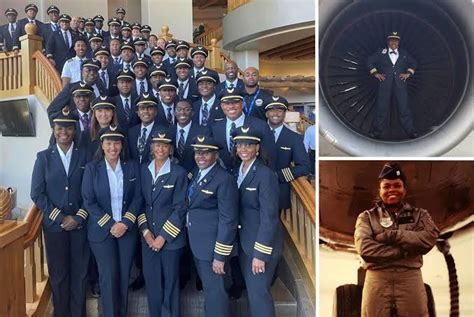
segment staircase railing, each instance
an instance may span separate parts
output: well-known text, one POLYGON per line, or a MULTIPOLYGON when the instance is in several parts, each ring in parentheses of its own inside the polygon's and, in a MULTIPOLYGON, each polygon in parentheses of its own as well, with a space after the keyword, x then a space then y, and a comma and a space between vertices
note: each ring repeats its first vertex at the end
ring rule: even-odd
POLYGON ((291 183, 292 190, 291 193, 291 209, 286 210, 282 213, 281 218, 283 223, 294 243, 301 257, 313 285, 315 285, 315 266, 316 262, 315 255, 316 236, 315 221, 315 187, 310 183, 306 177, 300 177, 291 183))
POLYGON ((241 6, 242 6, 252 1, 250 0, 228 0, 227 3, 227 12, 230 12, 236 9, 241 6))
POLYGON ((222 39, 223 35, 223 27, 222 26, 206 31, 202 34, 196 37, 194 41, 197 44, 204 46, 209 46, 211 45, 211 41, 212 39, 216 39, 218 41, 222 39))
POLYGON ((34 91, 38 98, 45 104, 49 104, 57 95, 61 91, 62 87, 61 80, 56 70, 48 60, 42 53, 41 51, 37 51, 31 56, 34 60, 35 72, 35 82, 34 91))

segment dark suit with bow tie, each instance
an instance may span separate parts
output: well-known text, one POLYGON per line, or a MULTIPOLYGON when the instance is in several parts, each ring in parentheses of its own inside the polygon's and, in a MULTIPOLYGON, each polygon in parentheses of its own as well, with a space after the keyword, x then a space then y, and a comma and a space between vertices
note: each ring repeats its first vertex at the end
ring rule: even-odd
POLYGON ((82 191, 85 208, 89 214, 88 227, 88 239, 98 265, 102 308, 105 316, 116 316, 123 317, 127 316, 128 285, 133 257, 136 245, 137 231, 136 219, 142 207, 142 199, 140 185, 140 169, 137 161, 120 161, 123 174, 123 182, 122 215, 120 222, 124 223, 128 228, 124 235, 119 238, 114 237, 109 233, 115 222, 113 216, 109 183, 105 159, 87 163, 83 178, 82 191))
POLYGON ((188 193, 188 226, 189 242, 195 261, 197 270, 202 280, 205 300, 206 316, 229 316, 228 295, 226 291, 226 281, 231 282, 227 263, 234 248, 235 236, 237 228, 238 206, 238 189, 234 178, 217 164, 198 182, 196 178, 199 171, 195 171, 188 193), (214 259, 226 262, 226 275, 215 274, 212 269, 212 263, 214 259))
POLYGON ((275 316, 274 303, 270 291, 271 284, 275 269, 281 256, 283 247, 283 232, 279 216, 278 199, 279 192, 278 187, 278 180, 274 172, 257 159, 253 164, 239 187, 240 210, 239 215, 239 238, 240 242, 239 257, 242 272, 246 283, 251 314, 253 316, 275 316), (252 261, 254 257, 265 262, 265 269, 264 273, 252 274, 252 261))
POLYGON ((182 251, 186 244, 186 234, 184 230, 184 225, 186 212, 187 178, 187 172, 178 165, 171 163, 170 172, 159 176, 154 182, 147 165, 141 165, 141 187, 144 200, 144 211, 138 217, 139 232, 149 229, 155 238, 160 234, 166 241, 162 249, 158 252, 151 250, 143 237, 142 240, 143 270, 147 293, 150 316, 179 316, 179 264, 182 251))
MULTIPOLYGON (((244 125, 247 126, 251 126, 259 131, 259 133, 262 137, 260 145, 260 156, 271 169, 276 170, 276 162, 277 152, 273 134, 267 124, 263 121, 257 118, 250 116, 245 116, 244 125)), ((227 119, 215 122, 211 127, 211 133, 216 143, 220 146, 219 157, 228 171, 232 173, 233 169, 241 163, 235 153, 233 155, 229 152, 227 136, 227 119)))
POLYGON ((74 143, 69 169, 67 175, 55 143, 47 149, 38 153, 32 174, 31 197, 43 214, 43 228, 50 281, 52 289, 55 314, 59 316, 75 316, 80 317, 85 315, 86 309, 85 293, 87 282, 87 266, 90 255, 90 251, 87 241, 87 230, 85 224, 88 217, 88 213, 83 206, 81 187, 86 159, 86 152, 74 143), (65 216, 72 216, 79 225, 78 230, 66 231, 60 226, 65 216))
POLYGON ((301 135, 283 126, 276 143, 278 153, 276 165, 277 165, 277 173, 280 185, 279 204, 279 209, 287 209, 291 207, 290 191, 291 189, 290 182, 301 176, 307 176, 310 172, 310 164, 315 164, 315 162, 309 162, 309 158, 305 149, 301 135))
POLYGON ((191 145, 196 136, 200 135, 204 135, 209 136, 211 131, 207 128, 201 126, 193 121, 192 121, 185 143, 183 153, 179 153, 179 149, 176 143, 179 141, 180 135, 179 131, 180 127, 177 125, 172 128, 172 137, 175 142, 174 144, 175 150, 174 155, 178 160, 178 164, 184 168, 188 173, 193 171, 196 167, 194 156, 194 151, 191 145))
MULTIPOLYGON (((212 126, 215 122, 225 120, 225 115, 222 110, 219 98, 218 99, 217 95, 212 105, 208 105, 209 115, 208 114, 207 126, 212 126)), ((200 120, 202 109, 203 103, 202 98, 194 102, 192 106, 194 115, 193 116, 193 121, 198 123, 201 124, 200 120)))
POLYGON ((378 82, 378 95, 371 129, 370 133, 377 137, 381 135, 386 126, 386 121, 390 112, 391 98, 392 94, 395 96, 400 123, 407 134, 410 135, 414 133, 413 117, 412 112, 408 106, 408 101, 407 82, 399 78, 400 74, 405 73, 410 73, 413 75, 417 67, 417 64, 414 58, 410 56, 406 50, 398 49, 398 57, 396 63, 393 64, 390 57, 391 49, 384 49, 376 52, 368 58, 367 66, 371 74, 379 73, 386 75, 385 80, 378 82))

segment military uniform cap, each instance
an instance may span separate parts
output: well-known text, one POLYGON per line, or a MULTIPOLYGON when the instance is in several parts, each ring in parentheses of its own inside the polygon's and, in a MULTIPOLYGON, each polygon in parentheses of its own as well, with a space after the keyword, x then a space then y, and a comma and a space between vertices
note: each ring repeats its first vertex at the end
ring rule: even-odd
POLYGON ((123 51, 125 49, 129 49, 133 51, 134 53, 135 51, 135 49, 133 45, 128 42, 125 42, 121 45, 120 50, 123 51))
POLYGON ((126 14, 126 12, 124 8, 120 7, 118 8, 117 8, 115 12, 117 13, 115 14, 123 13, 121 14, 126 14))
POLYGON ((59 22, 64 21, 69 22, 71 21, 71 17, 67 14, 61 14, 58 20, 59 22))
POLYGON ((177 90, 179 86, 177 80, 170 77, 169 77, 162 79, 158 84, 158 90, 169 88, 177 90))
POLYGON ((165 49, 168 49, 170 47, 176 47, 176 41, 172 40, 168 40, 167 42, 166 40, 165 49))
POLYGON ((90 25, 94 26, 95 24, 92 18, 87 18, 85 21, 85 25, 88 26, 86 25, 90 25))
POLYGON ((150 54, 152 56, 156 54, 160 54, 160 55, 164 56, 166 53, 164 49, 158 46, 159 47, 155 47, 151 49, 150 54))
POLYGON ((93 19, 94 22, 98 21, 103 22, 104 20, 103 16, 101 15, 96 15, 93 19))
POLYGON ((103 95, 96 97, 92 102, 92 110, 103 109, 115 109, 115 104, 112 98, 111 98, 107 96, 101 96, 103 95))
POLYGON ((131 27, 132 29, 136 29, 140 30, 141 28, 141 24, 137 22, 136 22, 132 24, 131 27))
POLYGON ((208 51, 205 47, 201 46, 196 46, 191 49, 191 57, 192 57, 196 54, 201 54, 205 56, 207 59, 208 55, 208 51))
POLYGON ((202 81, 210 81, 216 83, 214 84, 218 84, 219 82, 219 77, 218 73, 210 69, 205 69, 198 73, 198 74, 196 77, 196 83, 198 83, 202 81))
POLYGON ((139 95, 140 96, 136 99, 136 103, 137 107, 144 106, 146 107, 155 106, 157 105, 157 101, 153 94, 147 93, 143 93, 139 95))
POLYGON ((390 180, 401 179, 405 184, 406 180, 406 179, 405 175, 398 164, 396 163, 386 163, 383 167, 378 177, 379 181, 381 179, 386 179, 390 180))
POLYGON ((148 68, 148 64, 141 58, 138 59, 133 63, 132 68, 134 68, 138 66, 142 66, 146 68, 148 68))
POLYGON ((157 75, 161 75, 165 77, 168 75, 162 63, 161 64, 157 66, 158 65, 152 65, 149 70, 149 77, 151 77, 157 75))
POLYGON ((94 59, 87 59, 82 63, 82 67, 88 67, 93 68, 99 70, 101 68, 101 64, 98 60, 94 59))
POLYGON ((149 32, 147 33, 151 32, 152 28, 148 25, 143 25, 141 28, 141 32, 149 32))
POLYGON ((114 18, 109 19, 108 24, 108 26, 117 25, 115 26, 120 26, 121 24, 120 20, 114 17, 114 18))
POLYGON ((25 7, 25 13, 29 10, 31 9, 37 12, 38 12, 38 7, 34 4, 27 4, 25 7))
POLYGON ((83 17, 79 17, 79 22, 85 23, 83 22, 85 22, 85 18, 83 17))
POLYGON ((126 69, 122 69, 116 74, 116 78, 117 80, 122 79, 127 79, 132 81, 135 80, 135 74, 130 70, 126 69))
POLYGON ((109 48, 105 46, 102 46, 95 49, 94 53, 94 57, 96 57, 100 55, 103 55, 110 56, 110 52, 109 48))
POLYGON ((114 125, 109 125, 108 127, 104 128, 102 128, 99 132, 99 137, 101 141, 104 139, 112 139, 116 140, 118 139, 123 140, 125 136, 123 132, 120 130, 118 126, 114 125))
POLYGON ((387 39, 396 39, 400 40, 401 38, 398 32, 392 32, 388 34, 387 39))
POLYGON ((57 12, 59 15, 60 11, 58 7, 54 5, 50 5, 47 9, 47 14, 50 14, 52 12, 57 12))
POLYGON ((61 112, 57 113, 55 117, 53 119, 53 123, 58 125, 65 126, 74 125, 79 119, 77 113, 70 111, 69 106, 65 105, 67 106, 64 106, 61 112))
POLYGON ((124 21, 122 25, 121 30, 127 30, 131 31, 131 27, 129 23, 125 21, 124 21))
POLYGON ((185 67, 192 68, 193 66, 193 64, 191 60, 187 58, 178 58, 174 66, 175 69, 179 67, 185 67))
POLYGON ((18 12, 13 8, 7 8, 5 11, 5 16, 12 15, 13 15, 17 16, 18 14, 18 12))
POLYGON ((261 139, 261 136, 259 132, 255 128, 248 126, 242 126, 240 127, 235 129, 233 133, 232 132, 232 137, 235 143, 245 143, 256 144, 260 143, 261 139))
POLYGON ((134 46, 135 45, 144 45, 146 44, 146 40, 142 37, 139 37, 137 38, 133 41, 134 46))
POLYGON ((187 42, 183 40, 179 40, 176 45, 176 50, 183 49, 181 48, 187 49, 191 48, 190 47, 188 43, 187 42))
POLYGON ((212 137, 207 136, 203 135, 199 135, 194 138, 194 139, 191 145, 195 151, 218 151, 220 148, 218 144, 214 141, 212 137))
POLYGON ((74 84, 73 85, 71 89, 72 96, 73 95, 89 95, 94 93, 94 91, 92 87, 86 83, 81 81, 74 84))
POLYGON ((152 136, 152 142, 157 142, 169 144, 173 142, 173 138, 170 129, 160 126, 157 130, 152 136))
POLYGON ((220 101, 223 102, 231 102, 242 101, 243 99, 243 91, 239 89, 234 87, 235 88, 229 88, 222 90, 222 91, 219 96, 220 101))
POLYGON ((275 109, 279 109, 288 110, 288 102, 284 97, 278 96, 272 96, 271 98, 266 101, 265 110, 275 109))
POLYGON ((89 42, 96 41, 102 41, 102 43, 104 39, 102 35, 94 33, 89 39, 89 42))

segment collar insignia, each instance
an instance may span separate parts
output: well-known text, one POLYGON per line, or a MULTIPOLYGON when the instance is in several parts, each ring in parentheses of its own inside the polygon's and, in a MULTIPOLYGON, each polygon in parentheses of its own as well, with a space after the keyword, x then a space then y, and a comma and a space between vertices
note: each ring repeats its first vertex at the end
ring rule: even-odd
POLYGON ((198 142, 202 142, 200 143, 204 142, 205 138, 204 136, 198 136, 197 138, 198 142))
POLYGON ((243 133, 247 133, 249 131, 249 127, 246 128, 242 127, 241 126, 241 130, 243 133))
POLYGON ((117 126, 115 125, 110 125, 110 130, 112 131, 116 131, 117 130, 117 126))

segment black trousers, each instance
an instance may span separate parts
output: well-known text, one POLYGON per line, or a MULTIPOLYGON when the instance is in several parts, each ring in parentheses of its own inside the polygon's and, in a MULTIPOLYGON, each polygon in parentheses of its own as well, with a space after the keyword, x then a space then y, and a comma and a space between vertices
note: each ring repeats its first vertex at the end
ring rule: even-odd
POLYGON ((52 288, 54 311, 54 316, 57 317, 69 316, 74 317, 81 317, 86 316, 86 297, 87 271, 90 254, 90 249, 87 240, 87 230, 84 228, 79 230, 56 232, 49 232, 44 230, 44 236, 50 284, 52 288))

